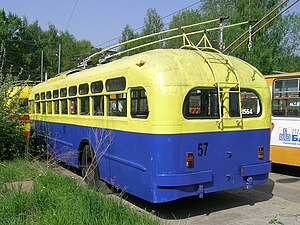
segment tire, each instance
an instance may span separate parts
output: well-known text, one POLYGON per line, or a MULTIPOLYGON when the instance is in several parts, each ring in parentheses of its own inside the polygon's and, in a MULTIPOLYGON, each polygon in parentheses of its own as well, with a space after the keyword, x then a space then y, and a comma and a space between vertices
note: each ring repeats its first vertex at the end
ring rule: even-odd
POLYGON ((82 175, 86 184, 87 184, 89 188, 99 187, 100 176, 98 168, 98 162, 93 151, 91 146, 86 144, 83 150, 81 166, 82 175))

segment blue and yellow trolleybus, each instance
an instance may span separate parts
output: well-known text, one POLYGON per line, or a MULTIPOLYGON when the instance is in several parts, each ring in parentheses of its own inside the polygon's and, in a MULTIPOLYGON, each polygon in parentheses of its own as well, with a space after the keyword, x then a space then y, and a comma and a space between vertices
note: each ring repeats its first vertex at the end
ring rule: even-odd
MULTIPOLYGON (((271 115, 270 117, 271 101, 269 88, 262 74, 252 66, 238 58, 226 56, 211 47, 205 34, 197 46, 188 41, 181 49, 157 49, 119 59, 91 68, 62 74, 35 86, 30 93, 31 118, 33 122, 33 126, 39 140, 45 142, 57 158, 81 169, 86 182, 96 184, 101 180, 148 201, 155 203, 170 201, 184 197, 197 195, 201 197, 208 193, 242 187, 251 188, 253 184, 267 183, 271 164, 269 160, 269 150, 271 115)), ((185 41, 188 35, 184 34, 185 41)))

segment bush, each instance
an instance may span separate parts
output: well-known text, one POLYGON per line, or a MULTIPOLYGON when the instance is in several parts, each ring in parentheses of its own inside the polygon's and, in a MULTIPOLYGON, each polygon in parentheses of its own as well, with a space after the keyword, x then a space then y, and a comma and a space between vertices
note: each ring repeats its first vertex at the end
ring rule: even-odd
POLYGON ((13 85, 17 78, 18 77, 12 77, 10 73, 4 74, 2 71, 5 59, 5 50, 2 44, 0 51, 0 160, 11 159, 15 157, 23 156, 25 152, 25 148, 26 138, 23 133, 22 123, 18 120, 23 116, 25 111, 20 105, 20 98, 19 100, 20 91, 12 92, 13 85))

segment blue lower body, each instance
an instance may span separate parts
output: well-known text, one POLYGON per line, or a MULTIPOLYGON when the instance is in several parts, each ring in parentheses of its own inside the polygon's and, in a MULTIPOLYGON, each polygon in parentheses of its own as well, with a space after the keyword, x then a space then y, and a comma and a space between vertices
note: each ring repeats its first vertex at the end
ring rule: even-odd
POLYGON ((47 142, 56 157, 72 166, 79 167, 79 152, 82 141, 88 141, 93 147, 99 162, 98 167, 101 179, 129 193, 151 202, 157 203, 170 201, 184 197, 197 195, 201 197, 207 193, 243 187, 251 188, 253 184, 267 183, 271 164, 269 160, 269 150, 270 130, 266 129, 243 131, 233 131, 183 134, 146 134, 105 129, 36 121, 34 125, 38 139, 47 142), (187 153, 193 153, 194 157, 193 166, 187 168, 186 159, 187 153), (258 157, 258 150, 264 147, 263 159, 258 157))

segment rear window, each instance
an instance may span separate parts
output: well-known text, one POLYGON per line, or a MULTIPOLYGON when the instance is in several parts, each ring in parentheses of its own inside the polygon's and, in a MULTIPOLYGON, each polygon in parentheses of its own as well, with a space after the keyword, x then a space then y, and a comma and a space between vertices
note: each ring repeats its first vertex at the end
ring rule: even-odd
MULTIPOLYGON (((250 117, 259 116, 261 113, 261 107, 260 100, 256 93, 254 91, 248 90, 241 90, 241 100, 242 106, 241 108, 242 112, 242 117, 250 117)), ((230 93, 230 116, 233 117, 239 117, 239 113, 240 109, 239 108, 239 104, 238 93, 230 93)))
POLYGON ((183 110, 183 114, 185 118, 189 119, 208 118, 206 119, 215 118, 219 118, 218 93, 217 95, 217 89, 211 89, 198 88, 191 90, 187 95, 184 102, 183 110))

